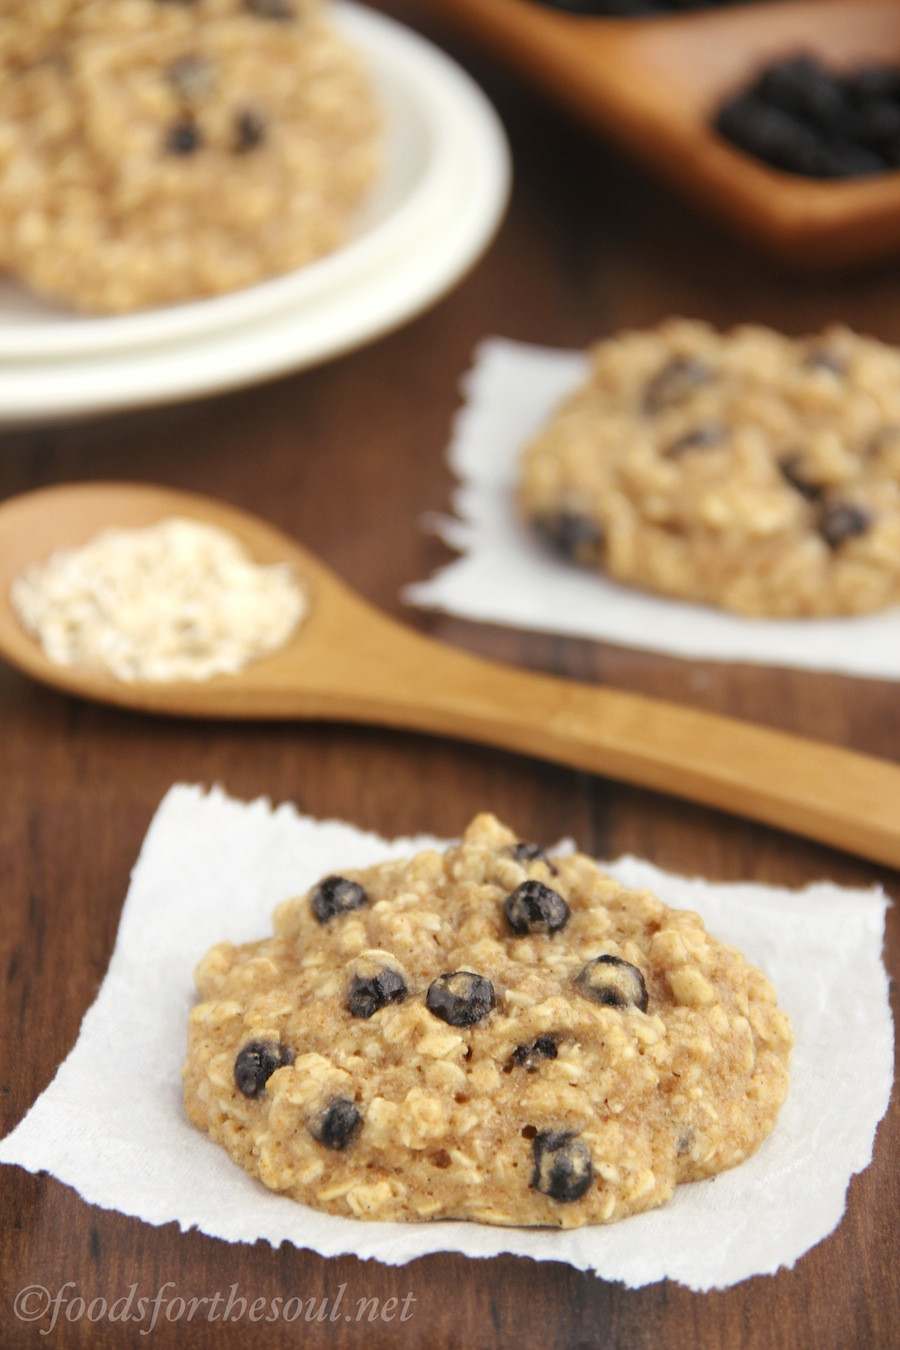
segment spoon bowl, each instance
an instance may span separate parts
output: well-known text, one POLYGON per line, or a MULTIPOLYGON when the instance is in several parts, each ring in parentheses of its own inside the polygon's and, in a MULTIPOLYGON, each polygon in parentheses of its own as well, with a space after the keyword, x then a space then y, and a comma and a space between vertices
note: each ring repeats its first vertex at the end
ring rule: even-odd
POLYGON ((353 671, 354 629, 371 611, 312 554, 258 517, 206 497, 150 485, 93 483, 63 485, 24 494, 0 505, 0 655, 37 680, 77 696, 164 715, 218 718, 329 717, 329 687, 339 665, 353 671), (22 626, 9 600, 12 580, 30 565, 46 560, 54 551, 78 548, 108 527, 145 528, 177 515, 219 527, 241 541, 258 564, 289 563, 307 594, 308 612, 287 644, 235 674, 200 681, 124 682, 100 670, 58 664, 50 659, 22 626))
POLYGON ((147 713, 192 718, 329 720, 401 728, 501 747, 647 787, 770 824, 900 868, 900 766, 771 729, 637 695, 521 671, 448 646, 387 617, 354 593, 309 551, 278 530, 246 512, 202 496, 150 485, 98 483, 55 486, 9 499, 0 506, 0 656, 32 678, 71 695, 147 713), (54 664, 21 625, 10 603, 10 584, 19 573, 58 550, 79 547, 107 527, 142 528, 176 515, 216 525, 240 539, 258 564, 290 563, 306 589, 310 609, 286 645, 236 673, 197 682, 122 682, 99 671, 54 664))

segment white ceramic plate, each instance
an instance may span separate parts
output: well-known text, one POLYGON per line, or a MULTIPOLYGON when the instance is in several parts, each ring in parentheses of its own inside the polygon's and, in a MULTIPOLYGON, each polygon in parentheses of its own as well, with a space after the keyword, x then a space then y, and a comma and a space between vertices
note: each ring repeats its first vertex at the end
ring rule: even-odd
POLYGON ((92 319, 68 317, 11 286, 0 292, 0 420, 21 423, 180 399, 216 392, 319 363, 389 331, 433 303, 473 264, 499 224, 509 192, 509 149, 495 112, 472 80, 435 47, 397 23, 345 1, 335 9, 341 26, 366 54, 388 114, 388 144, 385 171, 358 222, 355 238, 336 253, 296 272, 228 296, 120 317, 92 319))

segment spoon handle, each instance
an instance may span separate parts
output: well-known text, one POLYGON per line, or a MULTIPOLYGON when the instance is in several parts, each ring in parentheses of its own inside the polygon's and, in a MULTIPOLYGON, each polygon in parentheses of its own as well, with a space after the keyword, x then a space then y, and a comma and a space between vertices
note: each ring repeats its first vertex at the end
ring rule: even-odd
POLYGON ((351 681, 336 679, 330 707, 318 713, 433 733, 509 749, 691 800, 802 835, 900 869, 900 765, 757 725, 639 695, 521 671, 462 652, 388 621, 381 629, 365 677, 354 696, 351 681))

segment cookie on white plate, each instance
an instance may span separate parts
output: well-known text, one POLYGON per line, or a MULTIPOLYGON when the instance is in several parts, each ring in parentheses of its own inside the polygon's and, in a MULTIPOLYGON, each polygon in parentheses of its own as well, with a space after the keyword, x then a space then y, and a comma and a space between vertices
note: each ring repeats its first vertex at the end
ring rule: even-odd
POLYGON ((32 287, 85 312, 122 312, 230 291, 300 267, 344 242, 355 211, 379 171, 382 115, 364 61, 333 25, 321 0, 196 0, 192 3, 134 0, 116 6, 92 0, 57 0, 58 22, 37 32, 40 5, 20 6, 0 44, 0 227, 6 268, 32 287))

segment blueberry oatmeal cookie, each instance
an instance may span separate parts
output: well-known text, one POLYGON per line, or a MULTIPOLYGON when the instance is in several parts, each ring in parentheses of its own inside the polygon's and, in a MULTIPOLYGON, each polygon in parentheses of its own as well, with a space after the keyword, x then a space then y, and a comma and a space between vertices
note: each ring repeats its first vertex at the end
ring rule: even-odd
POLYGON ((795 341, 762 327, 742 326, 722 335, 700 322, 672 320, 651 331, 629 332, 593 346, 588 377, 523 451, 518 491, 519 509, 540 535, 564 556, 634 586, 755 616, 823 616, 870 612, 900 602, 900 351, 838 327, 795 341))
POLYGON ((117 312, 226 292, 300 266, 339 246, 379 166, 380 112, 363 62, 334 27, 319 0, 49 0, 16 8, 0 33, 0 233, 5 267, 35 289, 87 312, 117 312))
POLYGON ((201 1001, 191 1013, 183 1093, 188 1117, 267 1187, 334 1214, 377 1220, 470 1219, 494 1224, 569 1227, 608 1222, 667 1202, 678 1183, 706 1177, 746 1160, 770 1131, 787 1088, 791 1030, 769 983, 734 950, 710 938, 697 914, 667 908, 649 892, 625 890, 584 855, 548 857, 484 813, 451 848, 323 879, 308 893, 277 908, 273 937, 238 947, 223 942, 206 955, 195 972, 201 1001))

